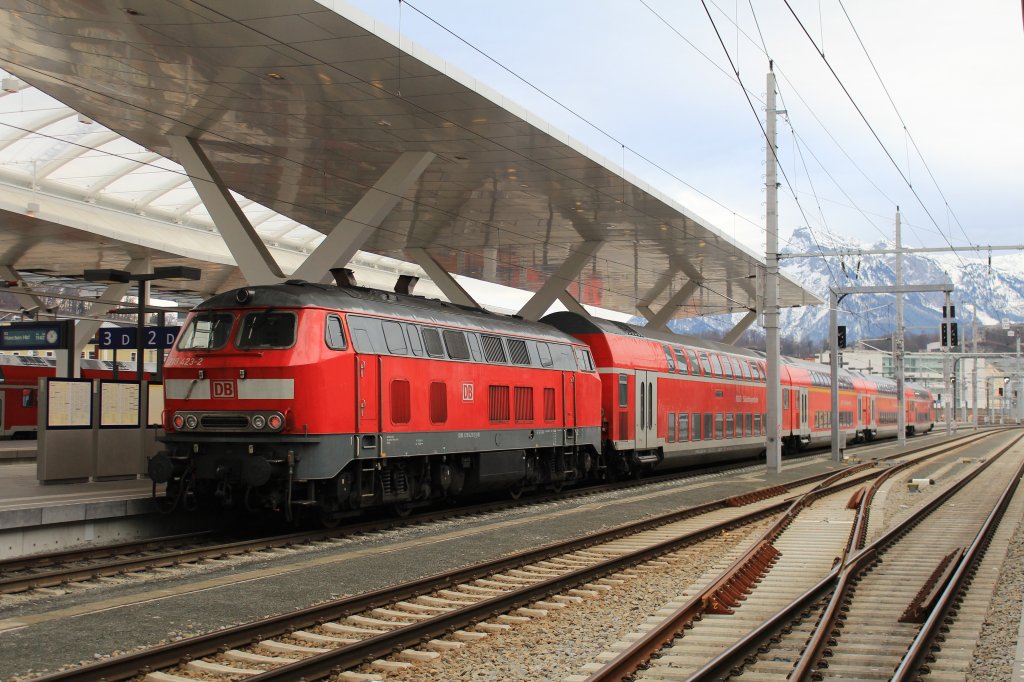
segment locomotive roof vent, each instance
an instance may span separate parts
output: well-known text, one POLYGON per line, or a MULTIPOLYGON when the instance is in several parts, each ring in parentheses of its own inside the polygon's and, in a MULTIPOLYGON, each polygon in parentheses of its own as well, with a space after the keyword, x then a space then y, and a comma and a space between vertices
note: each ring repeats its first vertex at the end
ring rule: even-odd
POLYGON ((415 287, 419 280, 416 276, 404 274, 399 276, 394 288, 394 292, 398 294, 408 295, 412 295, 415 287))
POLYGON ((356 287, 357 284, 354 273, 350 268, 331 268, 330 272, 334 279, 337 286, 340 287, 356 287))

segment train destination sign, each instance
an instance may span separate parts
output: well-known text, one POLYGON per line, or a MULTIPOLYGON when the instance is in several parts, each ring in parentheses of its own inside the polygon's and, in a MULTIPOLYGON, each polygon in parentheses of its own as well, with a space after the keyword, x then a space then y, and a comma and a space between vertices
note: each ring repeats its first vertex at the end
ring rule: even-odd
POLYGON ((49 350, 68 349, 73 335, 74 320, 63 320, 52 322, 13 323, 8 326, 0 327, 0 350, 49 350))
MULTIPOLYGON (((97 333, 97 346, 102 349, 134 349, 138 348, 137 339, 137 327, 109 327, 100 329, 97 333)), ((171 348, 180 330, 180 326, 153 326, 145 328, 144 348, 149 349, 166 349, 171 348)))

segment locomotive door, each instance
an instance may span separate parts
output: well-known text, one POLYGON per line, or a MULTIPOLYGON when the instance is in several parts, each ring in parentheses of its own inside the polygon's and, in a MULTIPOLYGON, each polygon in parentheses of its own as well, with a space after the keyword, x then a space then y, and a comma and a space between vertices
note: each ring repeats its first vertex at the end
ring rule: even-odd
POLYGON ((567 430, 576 427, 576 404, 575 377, 572 372, 563 372, 563 410, 564 426, 567 430))
POLYGON ((357 413, 356 417, 357 433, 380 433, 380 388, 379 384, 380 368, 380 356, 374 355, 358 355, 356 361, 357 385, 356 405, 357 413))
POLYGON ((635 375, 636 381, 636 392, 635 396, 636 404, 635 416, 636 436, 636 449, 657 448, 657 424, 656 415, 657 397, 655 373, 638 370, 635 375))

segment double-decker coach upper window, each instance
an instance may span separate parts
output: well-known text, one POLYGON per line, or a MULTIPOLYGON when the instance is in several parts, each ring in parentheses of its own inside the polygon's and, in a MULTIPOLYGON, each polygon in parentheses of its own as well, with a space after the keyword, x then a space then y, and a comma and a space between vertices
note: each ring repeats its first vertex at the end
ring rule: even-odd
POLYGON ((291 312, 276 312, 267 310, 248 313, 243 319, 238 335, 236 346, 240 349, 282 349, 291 347, 295 341, 296 315, 291 312))
POLYGON ((674 357, 671 350, 667 345, 663 345, 663 350, 667 361, 668 367, 670 372, 676 372, 676 365, 674 357))
POLYGON ((221 348, 227 343, 234 318, 231 313, 199 313, 193 316, 180 338, 176 347, 180 350, 213 350, 221 348))
POLYGON ((325 336, 325 342, 328 348, 336 350, 344 350, 347 346, 344 332, 340 317, 336 315, 328 315, 326 319, 325 336))

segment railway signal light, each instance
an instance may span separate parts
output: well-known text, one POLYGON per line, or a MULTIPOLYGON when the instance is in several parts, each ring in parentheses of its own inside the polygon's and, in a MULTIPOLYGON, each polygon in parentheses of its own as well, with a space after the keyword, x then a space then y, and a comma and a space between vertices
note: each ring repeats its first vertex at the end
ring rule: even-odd
POLYGON ((945 347, 949 345, 948 342, 948 327, 946 322, 941 323, 941 346, 945 347))
POLYGON ((842 349, 846 348, 846 325, 837 325, 837 332, 838 348, 842 349))
POLYGON ((958 339, 958 323, 953 322, 949 324, 950 330, 949 334, 950 346, 959 346, 958 339))
POLYGON ((1004 389, 1001 387, 999 387, 998 390, 998 396, 1002 397, 1004 393, 1004 389))

